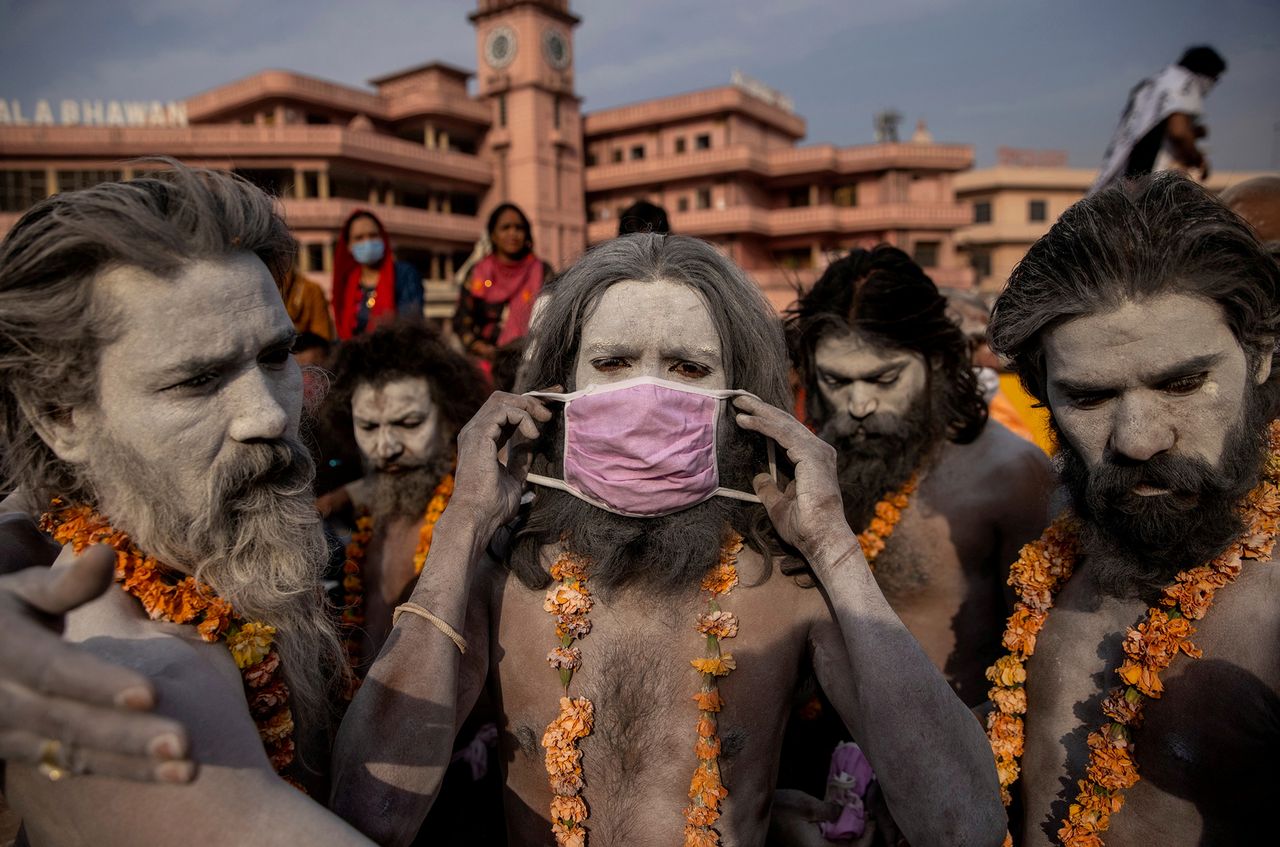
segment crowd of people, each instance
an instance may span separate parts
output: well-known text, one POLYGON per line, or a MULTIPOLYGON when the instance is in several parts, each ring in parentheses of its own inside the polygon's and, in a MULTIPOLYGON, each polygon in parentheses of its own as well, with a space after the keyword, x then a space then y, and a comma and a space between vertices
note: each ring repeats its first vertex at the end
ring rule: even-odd
POLYGON ((173 164, 165 171, 50 197, 21 217, 0 246, 0 699, 0 791, 27 845, 315 844, 798 845, 1236 845, 1272 843, 1268 801, 1280 787, 1280 570, 1272 563, 1280 522, 1280 398, 1273 360, 1280 328, 1280 177, 1254 180, 1218 198, 1182 175, 1123 173, 1068 210, 1023 258, 995 303, 943 290, 903 251, 886 244, 842 255, 779 317, 746 274, 709 243, 672 233, 664 210, 641 202, 620 217, 620 232, 558 273, 536 254, 529 218, 511 203, 493 209, 445 326, 423 320, 423 284, 371 210, 345 221, 335 256, 331 298, 294 268, 296 245, 272 198, 234 175, 173 164), (993 370, 1005 367, 1048 414, 1052 460, 1002 396, 993 370))

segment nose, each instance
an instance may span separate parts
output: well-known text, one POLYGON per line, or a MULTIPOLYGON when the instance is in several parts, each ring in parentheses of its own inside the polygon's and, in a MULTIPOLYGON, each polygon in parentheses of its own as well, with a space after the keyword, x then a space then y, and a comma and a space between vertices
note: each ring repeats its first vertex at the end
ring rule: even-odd
POLYGON ((381 427, 374 448, 375 458, 384 463, 394 461, 405 451, 400 439, 388 431, 388 427, 381 427))
POLYGON ((1114 454, 1138 462, 1144 462, 1163 452, 1172 449, 1176 441, 1176 433, 1168 418, 1150 403, 1145 402, 1141 399, 1126 399, 1118 405, 1116 417, 1113 422, 1109 448, 1114 454))
POLYGON ((858 420, 862 420, 874 413, 878 405, 878 401, 871 387, 860 382, 854 382, 847 390, 846 412, 852 417, 858 420))
POLYGON ((287 433, 290 417, 288 409, 283 397, 276 394, 282 387, 271 383, 259 368, 252 368, 236 380, 228 400, 234 410, 229 435, 235 441, 246 442, 279 440, 287 433))

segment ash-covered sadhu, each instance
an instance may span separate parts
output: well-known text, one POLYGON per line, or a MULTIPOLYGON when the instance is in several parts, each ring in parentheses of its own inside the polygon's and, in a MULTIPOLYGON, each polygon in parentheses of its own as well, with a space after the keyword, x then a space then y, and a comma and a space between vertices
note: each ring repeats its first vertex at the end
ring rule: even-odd
POLYGON ((988 672, 997 709, 987 720, 1005 797, 1020 796, 1024 817, 1012 824, 1017 843, 1031 845, 1261 844, 1274 840, 1270 803, 1280 785, 1272 762, 1280 741, 1280 569, 1272 561, 1280 518, 1280 446, 1273 423, 1277 410, 1272 355, 1280 322, 1280 271, 1245 222, 1191 181, 1170 174, 1102 191, 1073 206, 1025 256, 995 307, 992 347, 1010 359, 1028 389, 1050 409, 1071 510, 1013 564, 1011 579, 1019 600, 1004 637, 1008 651, 988 672))

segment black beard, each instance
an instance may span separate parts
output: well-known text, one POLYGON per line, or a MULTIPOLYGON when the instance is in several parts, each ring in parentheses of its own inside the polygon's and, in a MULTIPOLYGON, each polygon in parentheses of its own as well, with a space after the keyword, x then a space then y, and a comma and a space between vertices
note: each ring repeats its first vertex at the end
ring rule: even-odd
POLYGON ((837 471, 846 519, 855 532, 865 529, 873 516, 875 504, 887 493, 897 489, 932 460, 944 433, 926 387, 912 403, 904 416, 884 416, 877 420, 869 418, 865 426, 843 413, 832 414, 821 426, 819 435, 837 450, 837 471))
POLYGON ((1216 469, 1200 458, 1162 453, 1145 462, 1135 462, 1108 455, 1098 467, 1091 470, 1051 419, 1059 448, 1055 458, 1076 513, 1083 519, 1081 543, 1092 560, 1091 569, 1101 590, 1114 596, 1129 597, 1156 590, 1171 582, 1178 572, 1206 564, 1224 550, 1245 529, 1237 511, 1241 500, 1258 482, 1267 444, 1266 432, 1271 412, 1260 391, 1250 391, 1240 419, 1225 439, 1223 457, 1216 469), (1169 494, 1144 497, 1132 492, 1140 484, 1170 490, 1169 494))
MULTIPOLYGON (((653 594, 673 595, 697 586, 705 573, 717 562, 728 527, 747 527, 762 506, 717 496, 694 506, 662 517, 629 517, 602 510, 566 492, 538 486, 537 495, 521 534, 550 539, 561 539, 570 550, 590 559, 590 586, 604 595, 635 585, 653 594)), ((730 433, 718 451, 721 486, 750 492, 753 473, 766 467, 763 445, 730 425, 721 429, 730 433)), ((561 440, 553 437, 550 444, 562 444, 561 440)), ((558 447, 555 468, 560 468, 558 447)))
POLYGON ((369 495, 369 508, 371 516, 376 523, 398 518, 421 518, 437 485, 448 471, 451 459, 437 456, 424 465, 403 470, 397 473, 389 473, 369 467, 368 478, 371 483, 369 495))

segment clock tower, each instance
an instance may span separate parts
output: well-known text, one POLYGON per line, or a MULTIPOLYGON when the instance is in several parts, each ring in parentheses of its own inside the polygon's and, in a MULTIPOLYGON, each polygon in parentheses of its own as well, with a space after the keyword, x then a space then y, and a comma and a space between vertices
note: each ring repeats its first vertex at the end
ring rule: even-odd
POLYGON ((573 30, 580 20, 568 10, 568 0, 478 0, 477 10, 470 15, 477 35, 479 95, 492 105, 492 124, 484 145, 494 167, 495 181, 482 211, 486 213, 504 200, 517 204, 531 220, 536 253, 561 272, 581 254, 586 244, 586 217, 583 174, 581 103, 573 88, 573 30))

